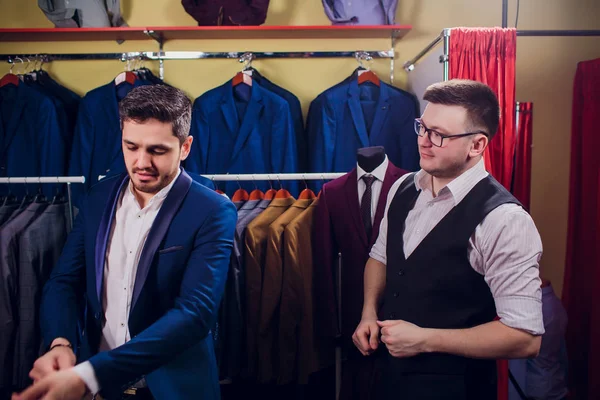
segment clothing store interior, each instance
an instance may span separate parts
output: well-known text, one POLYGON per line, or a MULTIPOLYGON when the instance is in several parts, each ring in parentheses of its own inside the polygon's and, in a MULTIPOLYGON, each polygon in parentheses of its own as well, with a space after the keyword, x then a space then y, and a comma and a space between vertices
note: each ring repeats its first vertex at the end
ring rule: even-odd
POLYGON ((0 400, 15 398, 180 399, 282 399, 339 400, 401 399, 600 400, 600 307, 591 307, 600 285, 600 85, 600 0, 147 0, 26 1, 0 0, 0 400), (144 124, 157 118, 125 120, 121 103, 137 90, 156 86, 172 87, 189 99, 189 155, 176 166, 177 177, 144 207, 117 190, 109 203, 109 182, 128 182, 131 194, 138 190, 124 154, 133 144, 123 139, 127 124, 144 124), (498 103, 497 131, 469 130, 472 113, 456 96, 445 102, 431 92, 467 87, 467 81, 480 82, 498 103), (218 237, 201 232, 218 231, 221 214, 208 212, 208 201, 166 212, 184 179, 190 188, 226 210, 237 210, 237 222, 218 237), (444 173, 429 168, 441 154, 466 143, 485 143, 467 156, 470 164, 434 190, 444 173), (441 116, 450 109, 469 116, 463 131, 449 129, 441 116), (32 388, 54 391, 64 377, 70 377, 67 396, 33 394, 32 388), (127 212, 145 216, 141 225, 123 215, 127 212), (175 272, 162 285, 159 279, 169 265, 175 272), (42 360, 58 360, 42 375, 42 360), (198 218, 194 232, 179 227, 198 218), (129 246, 137 246, 137 257, 125 256, 129 246), (121 250, 123 265, 112 264, 121 250))

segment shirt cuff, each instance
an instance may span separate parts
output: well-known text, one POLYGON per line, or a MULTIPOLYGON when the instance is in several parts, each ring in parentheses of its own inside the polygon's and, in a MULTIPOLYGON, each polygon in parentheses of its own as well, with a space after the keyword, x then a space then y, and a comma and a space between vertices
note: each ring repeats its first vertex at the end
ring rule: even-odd
POLYGON ((87 387, 93 395, 97 394, 100 390, 100 386, 94 371, 92 364, 88 361, 86 361, 73 367, 74 372, 83 380, 87 387))
POLYGON ((387 265, 387 263, 386 254, 380 250, 376 243, 372 248, 370 252, 369 257, 385 265, 387 265))
POLYGON ((545 331, 543 320, 542 307, 541 301, 537 299, 529 297, 521 297, 513 296, 511 297, 501 297, 495 299, 497 314, 500 318, 500 322, 509 327, 522 330, 536 336, 542 335, 545 331))

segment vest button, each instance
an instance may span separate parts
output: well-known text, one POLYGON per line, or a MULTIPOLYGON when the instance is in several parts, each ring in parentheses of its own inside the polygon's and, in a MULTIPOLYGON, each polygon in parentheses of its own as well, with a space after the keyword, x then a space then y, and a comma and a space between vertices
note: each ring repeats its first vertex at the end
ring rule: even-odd
POLYGON ((393 295, 394 297, 398 297, 399 295, 399 293, 398 292, 394 292, 393 295))
POLYGON ((396 317, 397 316, 393 313, 390 313, 389 315, 389 319, 395 319, 396 317))
POLYGON ((398 273, 399 276, 403 276, 404 275, 404 271, 403 270, 399 270, 398 273))
POLYGON ((96 312, 94 316, 96 320, 99 320, 101 316, 101 313, 100 312, 96 312))

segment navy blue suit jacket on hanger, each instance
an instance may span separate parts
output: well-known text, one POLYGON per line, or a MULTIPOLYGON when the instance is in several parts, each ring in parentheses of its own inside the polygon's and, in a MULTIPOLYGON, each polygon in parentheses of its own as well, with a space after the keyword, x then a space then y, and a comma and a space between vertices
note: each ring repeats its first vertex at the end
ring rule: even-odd
POLYGON ((369 83, 359 85, 357 79, 351 77, 320 94, 311 104, 307 121, 310 172, 347 172, 356 166, 356 150, 363 147, 383 146, 391 162, 405 170, 414 171, 419 169, 419 156, 417 144, 417 137, 414 131, 414 120, 418 115, 418 104, 411 94, 381 82, 379 87, 369 83))
MULTIPOLYGON (((194 103, 191 132, 194 138, 191 154, 186 161, 186 169, 201 174, 217 174, 290 173, 297 172, 297 153, 293 122, 288 103, 281 97, 263 88, 255 80, 251 88, 235 87, 229 81, 223 85, 209 91, 198 98, 194 103), (246 102, 242 98, 244 92, 248 97, 246 102)), ((249 191, 255 189, 255 184, 262 190, 269 189, 269 183, 258 181, 256 182, 227 182, 220 186, 230 197, 240 186, 249 191)), ((297 184, 285 182, 283 187, 293 192, 297 192, 297 184)))
MULTIPOLYGON (((55 105, 51 99, 38 91, 29 87, 22 81, 17 86, 9 85, 0 88, 0 177, 64 176, 66 169, 65 141, 61 132, 55 105)), ((21 197, 25 192, 25 185, 11 185, 11 191, 21 197)), ((47 196, 52 196, 52 189, 50 184, 43 188, 47 196)), ((7 187, 3 184, 0 188, 0 194, 7 193, 7 187)), ((30 188, 30 192, 36 192, 38 187, 30 188)))

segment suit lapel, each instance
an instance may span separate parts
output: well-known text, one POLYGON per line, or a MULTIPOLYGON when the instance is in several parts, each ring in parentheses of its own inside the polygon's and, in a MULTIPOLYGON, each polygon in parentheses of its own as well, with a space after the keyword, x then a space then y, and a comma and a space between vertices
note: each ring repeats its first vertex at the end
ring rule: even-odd
POLYGON ((125 188, 129 181, 128 175, 124 174, 121 178, 116 179, 112 189, 99 225, 96 239, 95 254, 95 263, 96 293, 100 306, 102 305, 101 294, 106 253, 107 245, 115 214, 118 202, 123 189, 125 188))
POLYGON ((26 87, 24 82, 20 82, 17 88, 17 97, 10 117, 8 121, 4 121, 6 124, 6 129, 4 132, 0 132, 1 136, 0 137, 2 147, 0 149, 0 153, 2 156, 0 159, 4 157, 16 135, 19 124, 21 121, 21 116, 24 110, 27 100, 27 96, 28 88, 26 87))
POLYGON ((247 139, 258 124, 259 119, 263 108, 263 104, 261 90, 258 84, 253 84, 251 97, 238 134, 236 140, 231 157, 231 165, 244 146, 247 139))
POLYGON ((348 104, 350 111, 351 116, 353 120, 355 128, 359 137, 362 147, 369 147, 369 140, 368 135, 366 130, 366 126, 363 113, 360 102, 360 94, 358 86, 357 80, 353 80, 349 82, 348 97, 348 104))
POLYGON ((138 265, 132 299, 131 310, 133 310, 143 287, 153 260, 159 246, 167 232, 174 217, 178 211, 190 188, 192 183, 192 179, 183 169, 166 198, 153 223, 142 251, 138 265))
POLYGON ((357 173, 356 168, 346 175, 347 179, 344 185, 346 203, 348 208, 348 212, 354 222, 356 231, 359 232, 360 239, 366 247, 368 243, 367 237, 360 213, 360 204, 358 200, 358 190, 357 173))
POLYGON ((390 109, 389 102, 389 92, 387 87, 382 81, 379 90, 379 97, 371 130, 370 134, 370 138, 373 143, 375 143, 375 140, 383 133, 383 129, 382 129, 387 117, 388 111, 390 109))

